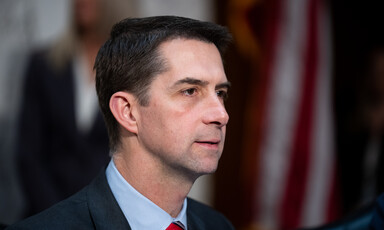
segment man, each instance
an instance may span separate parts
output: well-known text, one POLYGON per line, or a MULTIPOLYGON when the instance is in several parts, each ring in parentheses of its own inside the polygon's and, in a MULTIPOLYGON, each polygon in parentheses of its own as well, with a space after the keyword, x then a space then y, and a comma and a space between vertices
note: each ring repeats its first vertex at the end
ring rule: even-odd
POLYGON ((224 216, 208 207, 186 197, 194 182, 198 177, 215 171, 223 149, 226 127, 229 118, 224 106, 224 100, 227 95, 229 84, 224 71, 221 55, 225 47, 230 40, 230 36, 225 28, 211 23, 173 16, 162 16, 138 19, 125 19, 112 28, 111 37, 100 50, 95 62, 96 76, 96 86, 100 106, 104 116, 109 134, 112 159, 106 170, 82 191, 45 211, 14 226, 13 229, 149 229, 234 229, 224 216))

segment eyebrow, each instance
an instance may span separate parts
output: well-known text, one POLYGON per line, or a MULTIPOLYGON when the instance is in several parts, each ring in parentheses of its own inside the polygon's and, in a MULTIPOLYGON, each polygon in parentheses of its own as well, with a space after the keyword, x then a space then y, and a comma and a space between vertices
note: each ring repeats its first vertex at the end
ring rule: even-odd
POLYGON ((188 78, 181 79, 175 82, 174 86, 181 85, 181 84, 185 84, 188 83, 186 84, 198 85, 203 86, 208 85, 208 81, 203 81, 198 79, 192 78, 186 77, 188 78))
POLYGON ((231 87, 231 83, 228 81, 223 83, 218 84, 215 88, 217 89, 221 89, 224 88, 229 89, 231 87))
MULTIPOLYGON (((183 84, 189 84, 194 85, 205 86, 209 84, 209 82, 207 81, 203 81, 198 79, 192 78, 186 77, 188 78, 181 79, 175 82, 176 83, 172 86, 175 86, 183 84)), ((215 88, 217 89, 226 88, 230 88, 231 84, 229 81, 218 84, 215 88)))

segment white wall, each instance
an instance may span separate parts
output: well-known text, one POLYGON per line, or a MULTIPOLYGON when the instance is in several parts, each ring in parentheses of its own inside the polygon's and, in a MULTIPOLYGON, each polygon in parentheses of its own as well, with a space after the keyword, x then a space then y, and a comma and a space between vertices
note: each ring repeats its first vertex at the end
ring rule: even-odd
POLYGON ((188 17, 201 20, 208 21, 212 21, 215 19, 214 8, 214 0, 139 0, 140 4, 138 5, 140 13, 140 15, 144 16, 165 15, 172 15, 188 17))

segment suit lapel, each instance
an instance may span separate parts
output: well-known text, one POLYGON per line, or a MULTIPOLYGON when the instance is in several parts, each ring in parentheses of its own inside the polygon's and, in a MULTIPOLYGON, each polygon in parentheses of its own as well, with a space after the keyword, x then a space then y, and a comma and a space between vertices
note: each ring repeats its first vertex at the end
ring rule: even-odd
POLYGON ((108 184, 105 174, 104 169, 95 180, 91 183, 87 192, 87 202, 89 206, 89 211, 95 227, 95 229, 103 230, 112 229, 117 229, 131 230, 131 229, 126 219, 113 195, 108 184))
POLYGON ((203 226, 203 225, 201 222, 199 226, 199 222, 200 222, 198 218, 195 218, 198 216, 192 215, 188 215, 187 218, 187 222, 188 230, 199 230, 197 229, 202 230, 206 228, 202 228, 203 226))
POLYGON ((191 201, 188 197, 187 214, 187 220, 188 230, 205 230, 206 228, 205 224, 199 216, 195 209, 194 210, 193 205, 189 205, 191 204, 191 201))
MULTIPOLYGON (((131 228, 112 193, 108 184, 105 173, 104 169, 89 186, 87 192, 87 201, 91 217, 94 224, 95 229, 102 230, 116 229, 117 230, 122 229, 127 230, 131 230, 131 228)), ((188 198, 187 215, 187 220, 188 230, 208 230, 206 225, 199 215, 199 212, 191 200, 188 198)))

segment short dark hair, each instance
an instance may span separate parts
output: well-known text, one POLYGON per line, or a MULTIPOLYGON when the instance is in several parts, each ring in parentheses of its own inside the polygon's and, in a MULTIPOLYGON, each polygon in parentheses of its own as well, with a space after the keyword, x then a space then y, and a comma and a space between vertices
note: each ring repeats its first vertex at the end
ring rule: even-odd
POLYGON ((111 96, 118 91, 125 91, 133 94, 141 105, 145 106, 149 103, 148 89, 155 76, 167 70, 165 64, 158 50, 159 45, 166 41, 178 38, 194 39, 215 44, 222 56, 225 49, 231 40, 231 35, 225 27, 209 22, 205 22, 193 19, 175 16, 155 16, 157 17, 137 18, 127 18, 118 23, 113 26, 109 40, 100 49, 95 62, 96 78, 96 88, 100 106, 105 120, 109 136, 110 146, 111 152, 116 151, 120 141, 119 125, 110 110, 109 103, 111 96))

